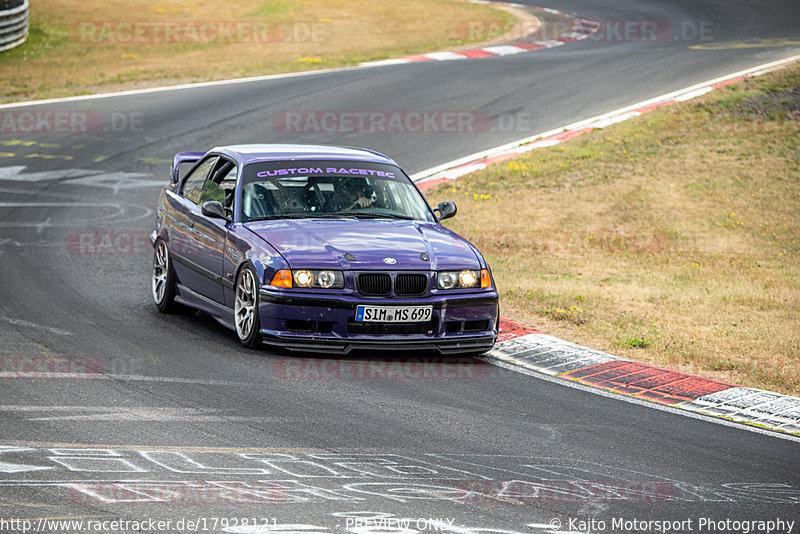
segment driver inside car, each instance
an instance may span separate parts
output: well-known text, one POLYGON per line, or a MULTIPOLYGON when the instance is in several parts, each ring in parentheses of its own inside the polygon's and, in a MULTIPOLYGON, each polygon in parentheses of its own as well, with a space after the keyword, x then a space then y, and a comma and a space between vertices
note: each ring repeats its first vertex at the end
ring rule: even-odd
POLYGON ((345 210, 351 210, 371 207, 373 203, 372 199, 373 193, 372 189, 364 179, 352 179, 347 182, 348 187, 349 203, 346 203, 345 210))

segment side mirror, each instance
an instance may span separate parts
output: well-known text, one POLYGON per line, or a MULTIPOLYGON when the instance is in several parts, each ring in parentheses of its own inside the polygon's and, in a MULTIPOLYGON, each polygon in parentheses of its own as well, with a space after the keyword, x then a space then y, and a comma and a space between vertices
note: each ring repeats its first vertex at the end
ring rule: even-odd
POLYGON ((439 211, 439 217, 438 217, 440 221, 455 216, 457 213, 457 207, 455 203, 451 201, 444 201, 439 203, 437 208, 433 211, 439 211))
POLYGON ((208 201, 202 204, 201 210, 203 215, 209 217, 214 218, 218 218, 227 220, 228 218, 225 213, 225 210, 221 202, 217 201, 208 201))

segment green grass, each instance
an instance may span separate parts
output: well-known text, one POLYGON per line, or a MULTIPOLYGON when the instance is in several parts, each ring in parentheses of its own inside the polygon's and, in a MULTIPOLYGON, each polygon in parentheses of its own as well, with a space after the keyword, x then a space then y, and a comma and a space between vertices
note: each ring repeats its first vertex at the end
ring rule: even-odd
POLYGON ((800 209, 800 65, 713 91, 703 97, 581 136, 558 146, 534 150, 513 161, 500 163, 428 192, 431 203, 454 199, 459 205, 459 216, 445 222, 480 248, 493 268, 504 315, 551 334, 625 357, 726 381, 797 395, 800 391, 800 209))
POLYGON ((293 5, 297 2, 291 2, 288 0, 271 0, 264 2, 256 9, 251 13, 254 17, 266 20, 277 21, 286 19, 291 10, 293 5))
POLYGON ((31 31, 25 44, 0 54, 0 100, 7 102, 172 84, 206 81, 353 65, 361 62, 446 49, 471 44, 463 30, 464 23, 471 20, 496 21, 501 27, 516 19, 511 14, 488 6, 450 0, 408 0, 402 3, 386 0, 355 2, 348 0, 281 0, 257 2, 232 0, 220 11, 220 3, 209 0, 163 0, 157 3, 125 3, 92 1, 75 3, 64 0, 38 0, 31 4, 31 31), (180 36, 165 40, 166 25, 196 27, 208 23, 235 23, 245 30, 243 35, 220 33, 218 38, 207 39, 199 28, 192 32, 181 30, 180 36), (132 25, 144 30, 136 40, 132 25))

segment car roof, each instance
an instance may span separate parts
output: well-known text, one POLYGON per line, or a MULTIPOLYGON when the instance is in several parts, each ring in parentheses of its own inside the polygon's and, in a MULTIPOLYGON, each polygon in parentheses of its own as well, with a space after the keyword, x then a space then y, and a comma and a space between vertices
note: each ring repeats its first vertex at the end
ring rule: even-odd
POLYGON ((226 155, 242 165, 257 162, 269 161, 314 160, 332 160, 355 161, 398 165, 390 158, 377 152, 367 149, 319 145, 289 144, 242 144, 216 147, 209 152, 226 155))

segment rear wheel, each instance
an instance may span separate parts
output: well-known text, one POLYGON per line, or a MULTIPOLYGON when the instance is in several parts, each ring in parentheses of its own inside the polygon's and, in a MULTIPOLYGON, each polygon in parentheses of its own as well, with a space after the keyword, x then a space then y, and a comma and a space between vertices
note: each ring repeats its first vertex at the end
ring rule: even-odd
POLYGON ((260 327, 260 321, 258 312, 259 298, 259 289, 258 276, 253 267, 248 264, 241 269, 237 278, 235 293, 234 318, 237 335, 240 341, 245 347, 252 348, 259 346, 261 342, 260 327))
POLYGON ((154 251, 152 280, 151 283, 151 291, 154 302, 161 313, 171 313, 177 310, 179 306, 175 301, 175 285, 174 276, 167 246, 163 240, 159 239, 156 243, 154 251))

